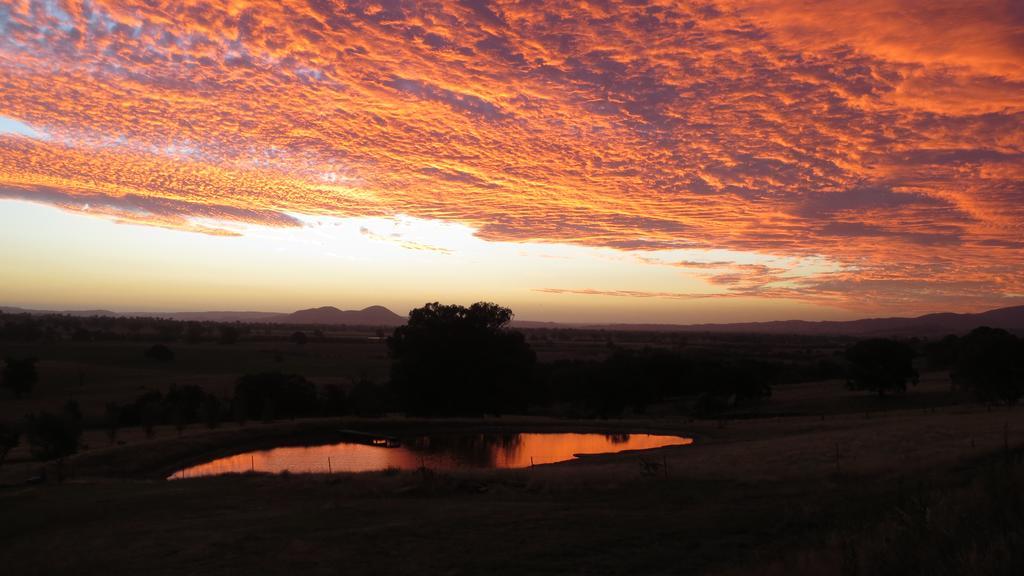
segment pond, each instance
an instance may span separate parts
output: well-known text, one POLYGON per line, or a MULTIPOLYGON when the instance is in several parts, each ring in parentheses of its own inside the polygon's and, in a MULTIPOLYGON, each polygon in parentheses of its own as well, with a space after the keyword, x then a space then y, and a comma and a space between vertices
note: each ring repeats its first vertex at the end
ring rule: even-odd
POLYGON ((692 444, 692 439, 677 436, 642 434, 542 433, 472 434, 438 434, 398 438, 354 432, 343 433, 344 441, 332 444, 309 446, 288 446, 242 453, 217 459, 180 470, 168 477, 174 479, 253 471, 276 473, 287 471, 293 473, 365 472, 392 469, 414 470, 422 466, 439 470, 503 468, 520 468, 570 460, 579 455, 653 449, 667 446, 692 444))

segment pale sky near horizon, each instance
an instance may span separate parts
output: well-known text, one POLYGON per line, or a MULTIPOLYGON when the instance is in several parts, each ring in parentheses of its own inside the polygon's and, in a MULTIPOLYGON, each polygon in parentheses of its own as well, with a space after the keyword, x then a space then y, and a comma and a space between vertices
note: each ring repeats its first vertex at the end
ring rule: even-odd
MULTIPOLYGON (((752 258, 748 255, 703 251, 635 253, 558 244, 525 244, 482 241, 464 226, 411 219, 337 219, 325 217, 307 221, 302 229, 244 226, 240 236, 209 236, 185 231, 124 224, 27 202, 0 201, 0 245, 10 248, 0 254, 0 268, 12 272, 0 286, 0 303, 22 307, 48 309, 108 309, 120 312, 246 310, 287 312, 326 304, 353 310, 379 303, 401 314, 430 300, 467 304, 486 299, 512 307, 519 319, 576 322, 697 322, 761 320, 786 317, 851 318, 851 311, 784 300, 765 303, 755 298, 702 298, 701 293, 715 295, 716 287, 697 277, 687 279, 673 263, 675 259, 702 259, 707 262, 752 258), (627 291, 637 286, 666 290, 685 289, 693 292, 675 297, 592 295, 585 298, 545 291, 553 283, 584 287, 599 283, 611 290, 627 291), (662 258, 666 264, 654 265, 649 258, 662 258)), ((811 270, 817 263, 802 264, 811 270)))
POLYGON ((783 0, 633 1, 375 0, 25 0, 0 6, 0 304, 54 309, 107 308, 120 311, 289 310, 327 305, 350 309, 380 304, 402 313, 425 302, 497 301, 529 320, 692 323, 782 319, 830 319, 982 310, 1024 303, 1024 5, 1014 0, 827 0, 799 5, 783 0))

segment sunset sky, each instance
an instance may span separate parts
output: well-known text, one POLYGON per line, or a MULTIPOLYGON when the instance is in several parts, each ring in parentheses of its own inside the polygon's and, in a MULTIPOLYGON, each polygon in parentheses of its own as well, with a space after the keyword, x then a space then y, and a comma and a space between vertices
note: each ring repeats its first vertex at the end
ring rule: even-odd
POLYGON ((355 309, 378 303, 402 313, 425 302, 493 300, 512 307, 523 320, 685 322, 837 318, 979 310, 1024 303, 1024 1, 879 0, 654 2, 541 0, 340 2, 336 0, 198 1, 3 1, 0 13, 0 305, 120 310, 289 310, 324 305, 355 309))

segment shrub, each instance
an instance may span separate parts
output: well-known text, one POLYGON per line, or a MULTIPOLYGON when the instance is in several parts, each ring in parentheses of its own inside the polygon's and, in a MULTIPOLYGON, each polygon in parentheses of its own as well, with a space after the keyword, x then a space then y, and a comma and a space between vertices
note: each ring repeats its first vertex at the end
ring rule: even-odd
POLYGON ((13 428, 3 424, 0 424, 0 466, 2 466, 9 452, 18 445, 20 438, 20 432, 13 428))
POLYGON ((11 390, 17 399, 30 393, 33 387, 38 382, 38 375, 35 358, 21 358, 7 357, 4 368, 2 372, 2 386, 11 390))
POLYGON ((154 344, 145 351, 145 356, 152 360, 165 363, 174 361, 175 357, 175 353, 168 347, 162 344, 154 344))
POLYGON ((54 414, 43 412, 28 417, 26 429, 26 434, 33 456, 41 460, 61 459, 77 452, 82 431, 81 424, 81 416, 76 403, 69 402, 61 414, 54 414))

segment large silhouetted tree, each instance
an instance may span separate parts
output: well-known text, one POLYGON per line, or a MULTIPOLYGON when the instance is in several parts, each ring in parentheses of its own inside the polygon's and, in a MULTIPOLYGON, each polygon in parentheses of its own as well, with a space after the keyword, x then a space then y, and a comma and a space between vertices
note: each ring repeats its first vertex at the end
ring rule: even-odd
POLYGON ((512 310, 492 303, 480 302, 467 307, 456 305, 444 305, 434 302, 411 311, 407 324, 396 329, 387 341, 392 358, 391 383, 396 396, 409 414, 438 416, 496 414, 525 410, 528 388, 536 356, 522 334, 507 327, 513 316, 512 310))
POLYGON ((848 385, 851 389, 876 391, 879 396, 884 396, 886 392, 904 392, 908 381, 917 382, 918 375, 913 366, 914 350, 905 343, 889 339, 878 338, 859 341, 845 352, 850 365, 848 385))
POLYGON ((960 387, 973 390, 980 400, 1015 404, 1024 394, 1024 342, 1005 330, 981 327, 960 339, 955 362, 951 374, 954 384, 960 387))

